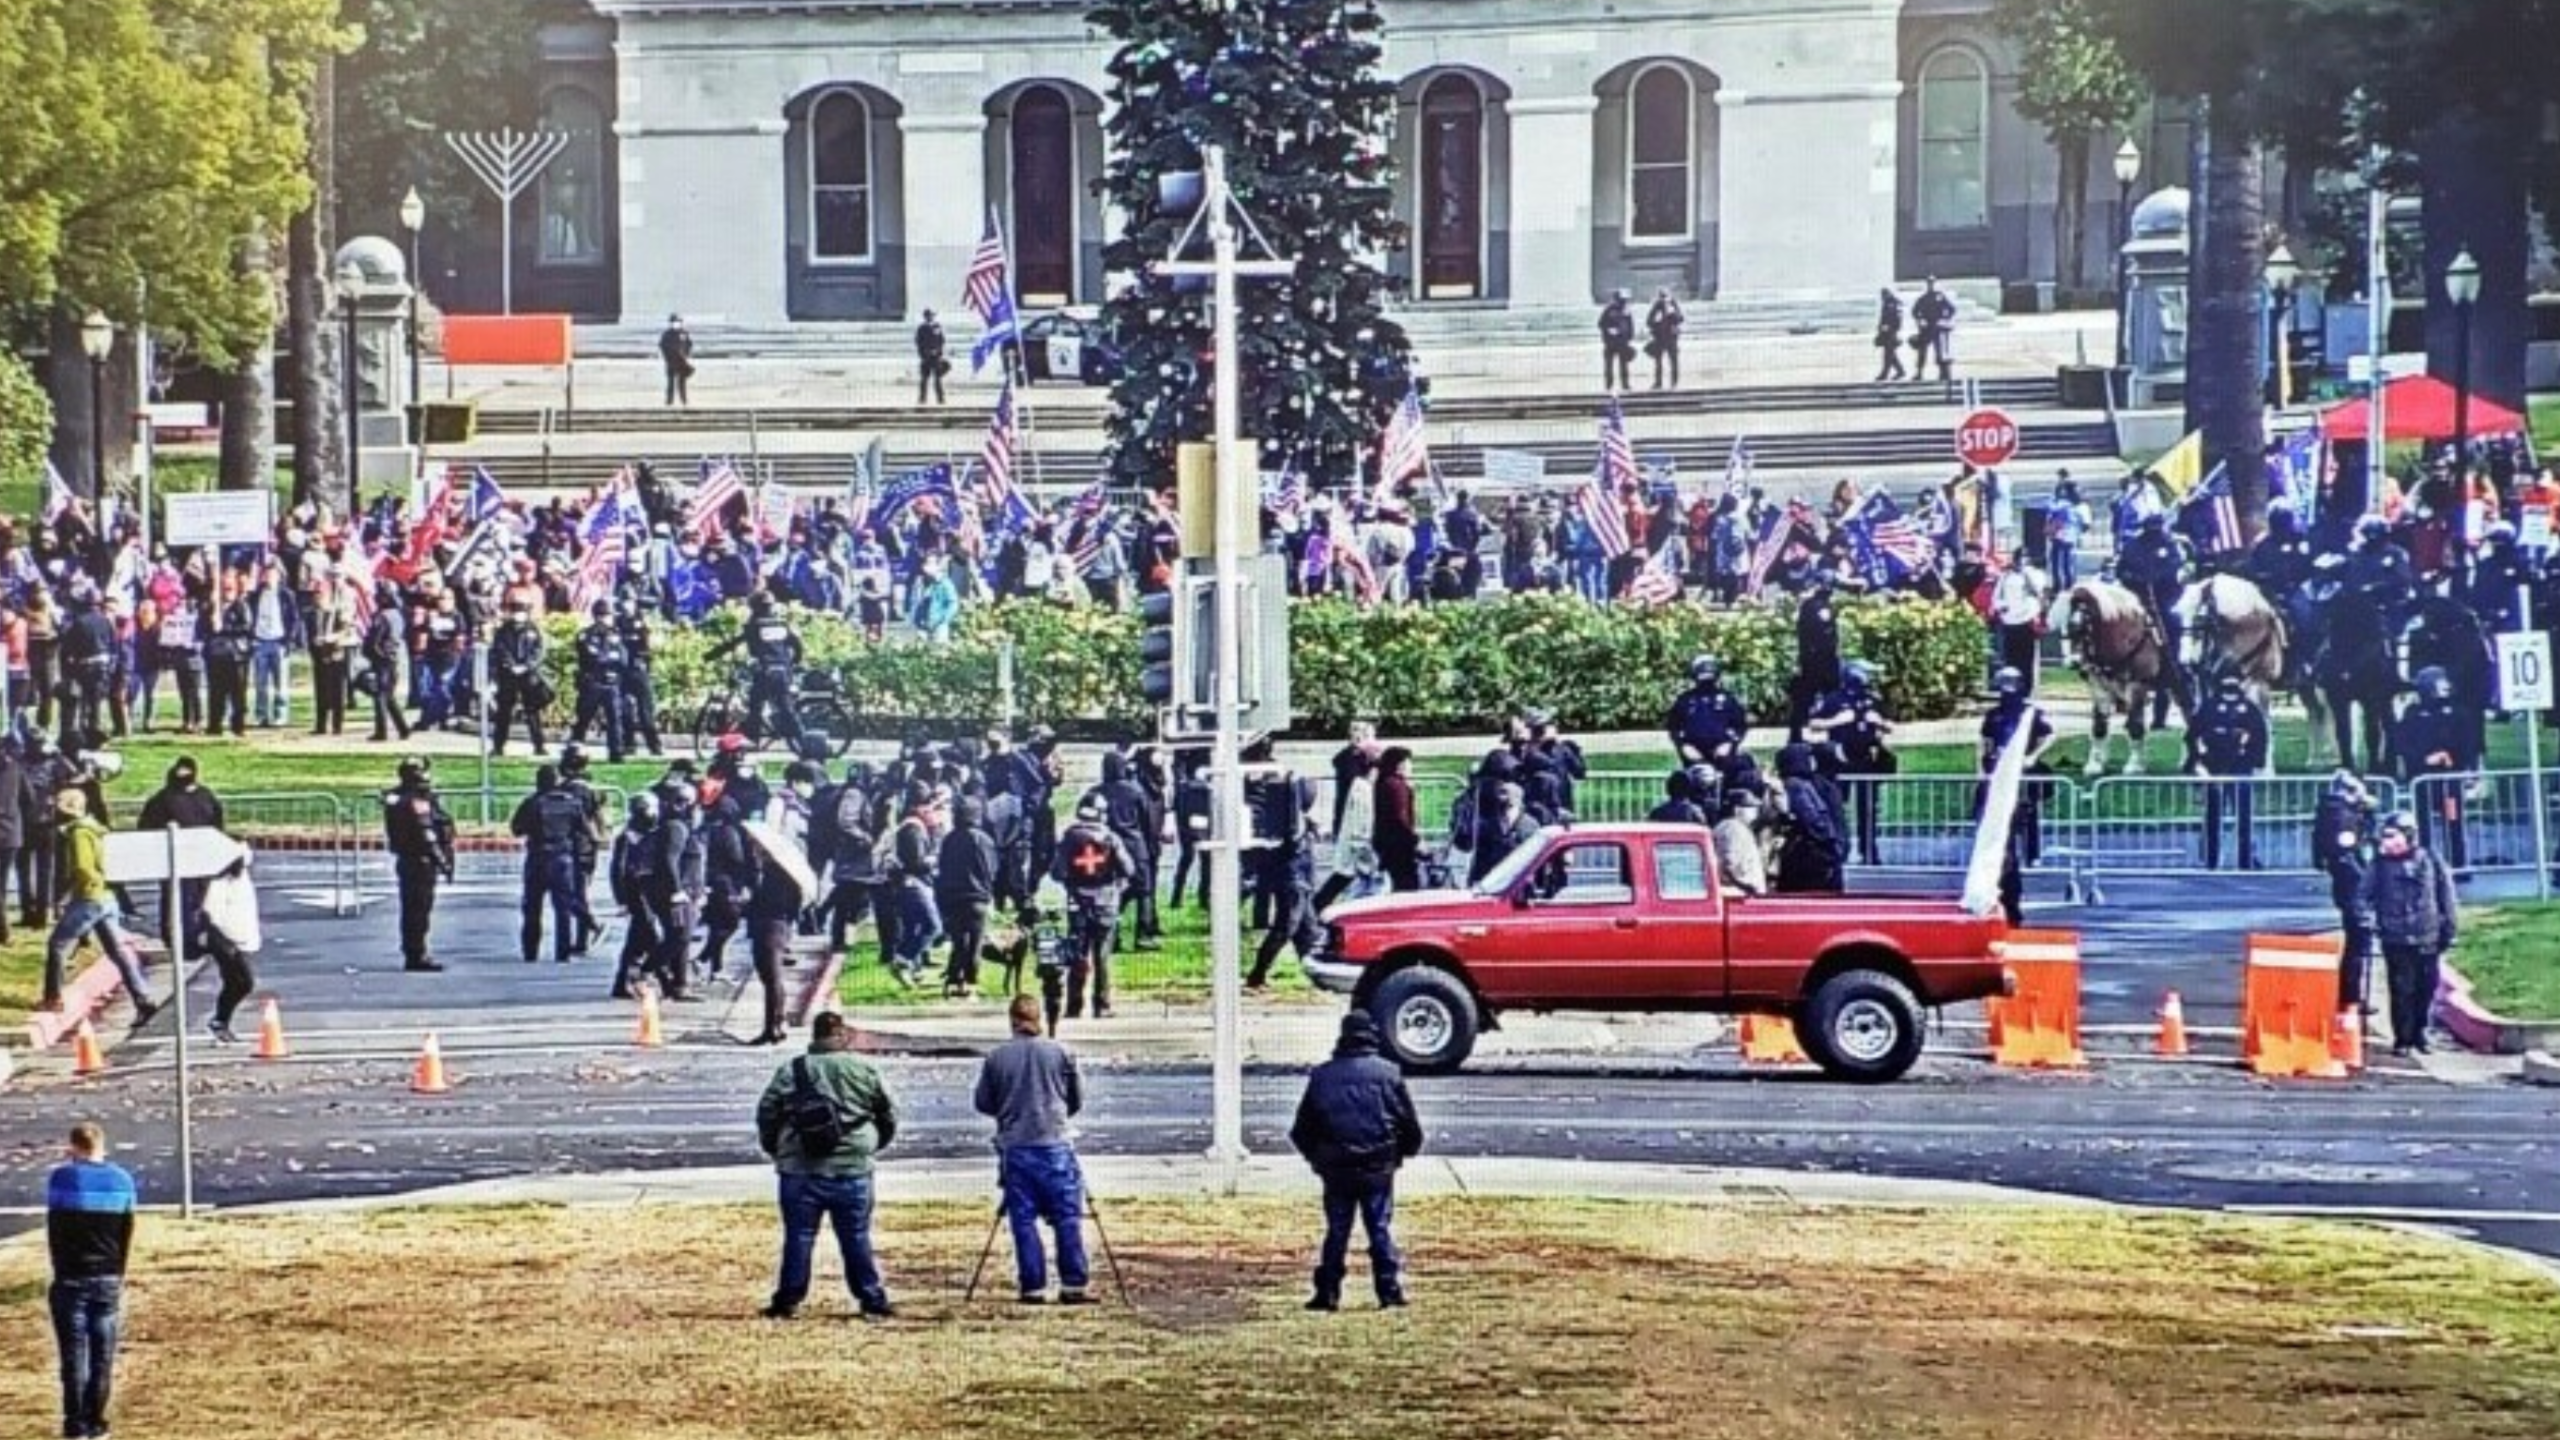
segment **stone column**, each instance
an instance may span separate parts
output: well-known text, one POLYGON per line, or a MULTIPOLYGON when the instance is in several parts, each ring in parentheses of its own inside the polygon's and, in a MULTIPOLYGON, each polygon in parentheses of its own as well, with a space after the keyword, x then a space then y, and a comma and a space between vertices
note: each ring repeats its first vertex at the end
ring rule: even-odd
POLYGON ((962 320, 962 286, 969 262, 985 232, 988 210, 985 182, 984 132, 988 120, 981 112, 903 115, 898 121, 903 143, 905 236, 907 248, 909 310, 933 309, 944 317, 955 349, 964 355, 976 336, 975 319, 962 320))
POLYGON ((788 322, 786 289, 785 122, 778 116, 767 120, 625 121, 615 127, 619 145, 624 318, 633 325, 649 325, 680 312, 693 324, 776 328, 788 322))
POLYGON ((1895 279, 1899 83, 1809 88, 1720 91, 1721 296, 1820 296, 1870 293, 1895 279))
POLYGON ((1592 269, 1592 222, 1594 187, 1594 96, 1514 98, 1506 107, 1510 125, 1511 183, 1510 297, 1516 306, 1589 306, 1594 300, 1592 269))

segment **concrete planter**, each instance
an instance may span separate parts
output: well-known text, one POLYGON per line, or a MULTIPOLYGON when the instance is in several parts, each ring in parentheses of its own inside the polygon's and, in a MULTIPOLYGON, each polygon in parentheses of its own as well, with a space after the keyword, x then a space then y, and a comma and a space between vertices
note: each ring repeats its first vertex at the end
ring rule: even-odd
POLYGON ((2474 998, 2471 983, 2449 962, 2442 968, 2442 984, 2435 1002, 2434 1018, 2467 1049, 2481 1054, 2522 1055, 2532 1051, 2560 1051, 2560 1020, 2517 1020, 2491 1013, 2474 998))

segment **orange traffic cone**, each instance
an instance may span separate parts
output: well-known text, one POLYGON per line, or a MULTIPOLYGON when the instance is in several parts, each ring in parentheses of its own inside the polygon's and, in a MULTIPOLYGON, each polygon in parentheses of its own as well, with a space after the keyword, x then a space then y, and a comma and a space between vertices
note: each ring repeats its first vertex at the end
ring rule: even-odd
POLYGON ((441 1094, 449 1092, 451 1087, 437 1037, 432 1031, 426 1037, 414 1066, 411 1087, 413 1092, 421 1094, 441 1094))
POLYGON ((660 1007, 654 988, 643 987, 640 992, 641 1005, 635 1043, 642 1048, 660 1048, 665 1044, 660 1007))
POLYGON ((263 1004, 258 1038, 253 1051, 253 1058, 270 1061, 288 1058, 290 1053, 281 1022, 279 1005, 275 999, 269 998, 263 1004))
POLYGON ((2158 1013, 2158 1032, 2155 1052, 2162 1057, 2183 1057, 2191 1053, 2184 1020, 2182 1000, 2178 992, 2173 990, 2167 993, 2158 1013))
POLYGON ((1791 1020, 1787 1016, 1746 1014, 1742 1020, 1739 1039, 1745 1063, 1800 1064, 1808 1059, 1797 1040, 1791 1020))
POLYGON ((2365 1068, 2363 1018, 2359 1008, 2350 1007, 2338 1013, 2332 1033, 2331 1057, 2341 1063, 2352 1073, 2365 1068))
POLYGON ((86 1076, 101 1073, 106 1069, 106 1063, 100 1043, 90 1022, 83 1018, 75 1032, 74 1057, 74 1075, 86 1076))

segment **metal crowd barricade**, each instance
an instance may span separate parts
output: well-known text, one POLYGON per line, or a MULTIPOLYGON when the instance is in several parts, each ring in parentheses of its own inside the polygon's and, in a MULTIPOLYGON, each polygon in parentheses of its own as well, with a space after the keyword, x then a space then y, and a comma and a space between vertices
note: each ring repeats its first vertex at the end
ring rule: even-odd
MULTIPOLYGON (((361 850, 349 805, 342 797, 324 792, 223 795, 225 829, 263 854, 316 859, 333 913, 344 915, 359 911, 362 899, 361 850)), ((277 869, 309 868, 298 861, 277 869)))
POLYGON ((2418 819, 2422 843, 2460 873, 2532 874, 2550 863, 2543 849, 2560 824, 2552 808, 2551 775, 2518 770, 2421 777, 2407 784, 2405 805, 2418 819), (2535 824, 2535 804, 2543 806, 2544 828, 2538 836, 2535 824))
MULTIPOLYGON (((2258 871, 2313 873, 2312 824, 2330 781, 2322 776, 2225 777, 2179 776, 2104 777, 2089 788, 2083 836, 2094 899, 2099 882, 2106 875, 2187 876, 2239 870, 2250 860, 2258 871), (2208 845, 2208 819, 2218 823, 2219 844, 2208 845), (2243 846, 2241 830, 2244 813, 2251 843, 2243 846)), ((2402 806, 2402 788, 2386 778, 2368 782, 2377 806, 2384 812, 2402 806)))

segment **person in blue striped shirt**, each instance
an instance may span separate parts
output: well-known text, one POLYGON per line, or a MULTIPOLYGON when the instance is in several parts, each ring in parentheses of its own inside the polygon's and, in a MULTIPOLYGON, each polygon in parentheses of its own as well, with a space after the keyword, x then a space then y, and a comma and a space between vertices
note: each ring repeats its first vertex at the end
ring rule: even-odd
POLYGON ((83 1121, 70 1131, 68 1161, 51 1171, 47 1184, 47 1226, 53 1277, 49 1299, 60 1358, 65 1437, 106 1437, 110 1432, 106 1417, 121 1326, 122 1287, 134 1228, 137 1190, 131 1174, 105 1158, 106 1140, 99 1125, 83 1121))

